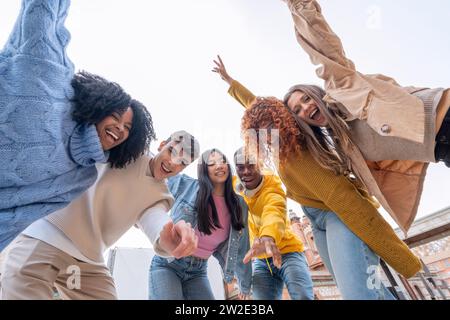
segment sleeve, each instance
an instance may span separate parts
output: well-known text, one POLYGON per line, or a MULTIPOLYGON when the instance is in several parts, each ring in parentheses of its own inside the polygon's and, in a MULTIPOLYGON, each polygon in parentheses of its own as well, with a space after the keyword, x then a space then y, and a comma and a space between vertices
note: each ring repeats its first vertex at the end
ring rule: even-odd
POLYGON ((228 91, 229 94, 242 105, 246 109, 250 107, 256 98, 256 96, 249 90, 236 80, 233 80, 228 91))
POLYGON ((318 76, 326 81, 326 85, 332 85, 334 81, 340 83, 345 80, 347 76, 352 74, 356 71, 353 62, 346 57, 341 41, 338 37, 332 30, 326 21, 322 13, 320 5, 314 0, 288 0, 287 2, 294 22, 297 41, 309 56, 313 64, 318 65, 323 65, 317 71, 318 76))
POLYGON ((174 198, 178 198, 180 195, 182 193, 192 186, 192 184, 195 184, 196 180, 184 174, 178 174, 174 176, 169 178, 168 177, 167 185, 170 192, 173 196, 174 198))
POLYGON ((138 221, 137 225, 146 235, 152 244, 156 254, 160 256, 167 257, 171 255, 162 249, 159 243, 160 233, 164 226, 166 224, 171 221, 171 220, 168 214, 169 209, 165 203, 166 202, 160 202, 155 205, 151 207, 146 210, 138 221))
POLYGON ((341 41, 331 29, 322 14, 320 5, 314 0, 286 0, 291 12, 295 27, 295 32, 297 40, 300 45, 309 56, 314 65, 322 65, 316 69, 317 75, 325 81, 324 85, 327 95, 322 99, 330 103, 337 103, 347 115, 348 120, 356 118, 367 122, 369 126, 379 134, 393 136, 421 143, 424 137, 424 119, 423 102, 398 85, 394 79, 381 75, 364 75, 357 71, 352 61, 346 57, 341 41), (392 130, 388 133, 383 132, 384 124, 390 124, 392 130), (405 106, 410 110, 405 114, 405 106))
POLYGON ((6 44, 3 49, 2 55, 9 56, 20 54, 32 56, 36 58, 53 62, 73 69, 73 66, 66 54, 66 47, 70 39, 70 34, 64 25, 70 4, 70 0, 23 0, 18 18, 6 44))
POLYGON ((337 176, 332 171, 324 170, 315 162, 311 162, 298 171, 295 178, 303 185, 343 221, 346 226, 397 271, 403 270, 403 275, 408 278, 412 276, 422 268, 419 260, 411 251, 408 247, 396 234, 392 228, 384 219, 373 205, 358 190, 345 176, 337 176))
POLYGON ((286 229, 286 197, 280 183, 277 187, 266 194, 265 195, 263 200, 265 204, 262 212, 261 221, 262 225, 259 233, 259 237, 268 236, 273 238, 276 244, 280 249, 281 241, 284 236, 286 229))
POLYGON ((171 194, 176 198, 178 194, 179 185, 181 181, 182 177, 181 176, 183 175, 179 174, 168 178, 167 183, 168 188, 171 194))
POLYGON ((239 261, 236 261, 236 275, 238 282, 240 292, 247 295, 250 294, 252 282, 252 263, 250 262, 245 265, 242 261, 246 254, 250 249, 249 235, 248 224, 248 208, 243 202, 245 201, 241 198, 241 206, 244 212, 245 227, 242 232, 239 242, 238 257, 239 261))

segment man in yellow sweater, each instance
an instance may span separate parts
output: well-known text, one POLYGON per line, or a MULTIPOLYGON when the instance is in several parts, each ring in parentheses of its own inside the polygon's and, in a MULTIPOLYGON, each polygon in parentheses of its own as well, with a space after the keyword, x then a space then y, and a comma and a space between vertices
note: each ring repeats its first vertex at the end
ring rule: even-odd
POLYGON ((249 216, 248 221, 251 245, 251 249, 244 259, 244 263, 248 263, 253 258, 253 288, 253 298, 257 300, 279 300, 282 296, 282 291, 285 283, 292 300, 313 300, 313 285, 307 262, 303 252, 304 250, 302 242, 292 231, 286 212, 286 195, 282 187, 280 178, 271 173, 261 172, 257 159, 241 148, 235 152, 234 158, 238 179, 235 179, 235 190, 243 196, 249 208, 249 216))

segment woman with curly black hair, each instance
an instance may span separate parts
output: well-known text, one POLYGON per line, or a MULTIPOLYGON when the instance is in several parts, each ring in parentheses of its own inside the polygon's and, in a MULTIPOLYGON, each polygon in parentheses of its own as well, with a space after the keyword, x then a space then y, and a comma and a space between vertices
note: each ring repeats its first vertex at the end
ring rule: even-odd
POLYGON ((150 114, 142 103, 130 97, 117 83, 111 82, 97 75, 83 71, 76 74, 71 83, 74 90, 74 106, 72 114, 72 118, 81 126, 95 125, 103 150, 109 151, 108 161, 113 168, 122 168, 132 161, 136 160, 140 156, 148 149, 151 141, 156 138, 153 127, 152 119, 150 114))
POLYGON ((143 105, 129 96, 119 85, 87 72, 74 73, 74 66, 65 53, 70 36, 64 24, 70 4, 70 0, 23 0, 20 13, 14 28, 0 55, 0 252, 23 230, 33 222, 67 205, 95 182, 97 177, 96 162, 109 162, 111 167, 122 168, 139 157, 148 149, 150 141, 155 138, 151 116, 143 105))

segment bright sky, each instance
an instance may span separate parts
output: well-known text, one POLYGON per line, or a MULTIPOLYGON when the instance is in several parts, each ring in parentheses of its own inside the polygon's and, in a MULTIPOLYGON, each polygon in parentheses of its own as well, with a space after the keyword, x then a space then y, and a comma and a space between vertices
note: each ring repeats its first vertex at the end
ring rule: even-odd
MULTIPOLYGON (((322 81, 316 77, 312 64, 295 40, 292 20, 285 4, 280 0, 175 0, 167 1, 123 0, 78 0, 73 2, 66 25, 73 36, 67 52, 77 68, 87 70, 119 83, 136 98, 147 106, 153 117, 158 138, 163 139, 175 130, 184 129, 196 135, 200 141, 202 150, 216 146, 231 157, 240 144, 240 120, 244 110, 227 93, 227 85, 211 70, 216 53, 221 55, 231 76, 239 80, 257 95, 269 95, 281 97, 292 84, 311 83, 322 85, 322 81)), ((354 61, 358 70, 364 73, 381 73, 394 77, 400 84, 433 87, 448 87, 450 83, 450 44, 448 38, 450 11, 450 0, 431 0, 426 2, 415 0, 321 0, 323 13, 334 30, 341 38, 348 57, 354 61)), ((449 205, 450 169, 441 164, 432 164, 428 171, 418 217, 424 216, 449 205)), ((5 42, 20 8, 20 0, 7 0, 0 3, 0 42, 5 42)), ((117 244, 123 246, 149 247, 149 241, 137 230, 131 230, 117 244)), ((195 176, 196 166, 192 165, 185 171, 195 176)), ((290 201, 289 206, 300 213, 300 207, 290 201)), ((156 151, 157 141, 152 149, 156 151)))

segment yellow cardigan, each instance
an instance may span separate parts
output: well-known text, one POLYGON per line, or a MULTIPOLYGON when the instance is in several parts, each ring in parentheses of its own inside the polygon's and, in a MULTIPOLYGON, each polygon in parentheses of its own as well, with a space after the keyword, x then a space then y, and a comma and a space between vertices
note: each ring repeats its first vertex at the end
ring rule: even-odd
MULTIPOLYGON (((273 238, 276 245, 282 254, 293 252, 304 252, 303 242, 293 233, 286 211, 286 195, 283 189, 280 178, 272 174, 266 174, 264 176, 261 188, 255 194, 251 196, 246 195, 242 190, 237 190, 244 199, 249 208, 249 215, 248 220, 250 239, 251 245, 256 237, 268 236, 273 238)), ((238 181, 237 177, 233 177, 235 186, 238 181)), ((267 257, 266 255, 261 255, 257 258, 262 259, 267 257)))
MULTIPOLYGON (((348 179, 344 176, 335 175, 332 171, 322 168, 306 149, 295 155, 284 164, 280 166, 280 177, 287 190, 287 196, 300 204, 334 212, 342 220, 344 224, 364 242, 378 255, 398 272, 407 278, 414 276, 422 267, 420 261, 402 240, 398 238, 391 226, 386 222, 371 202, 366 194, 362 192, 348 179)), ((233 81, 228 92, 232 96, 246 108, 249 108, 255 99, 254 95, 237 81, 233 81)))

